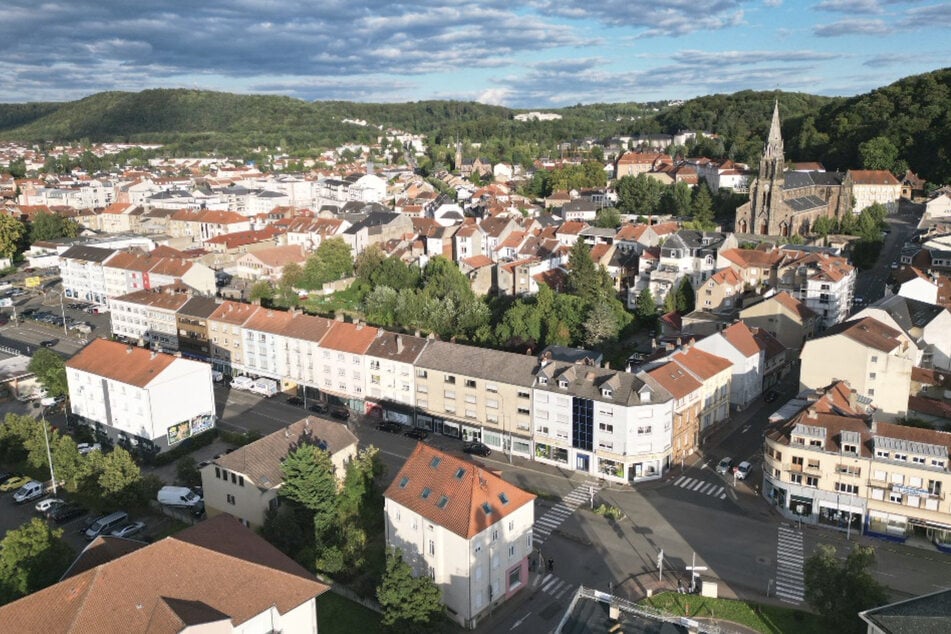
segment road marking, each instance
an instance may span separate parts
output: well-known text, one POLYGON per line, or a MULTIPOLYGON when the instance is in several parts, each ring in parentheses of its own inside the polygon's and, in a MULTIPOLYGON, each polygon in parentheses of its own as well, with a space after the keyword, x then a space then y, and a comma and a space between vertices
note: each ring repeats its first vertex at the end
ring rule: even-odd
POLYGON ((741 429, 741 433, 746 433, 751 428, 751 424, 747 424, 741 429))
POLYGON ((803 553, 803 537, 801 532, 783 525, 778 528, 776 567, 776 596, 789 603, 800 603, 804 600, 803 553))
POLYGON ((531 612, 527 612, 526 614, 516 621, 515 622, 510 629, 510 631, 514 630, 522 624, 531 614, 531 612))

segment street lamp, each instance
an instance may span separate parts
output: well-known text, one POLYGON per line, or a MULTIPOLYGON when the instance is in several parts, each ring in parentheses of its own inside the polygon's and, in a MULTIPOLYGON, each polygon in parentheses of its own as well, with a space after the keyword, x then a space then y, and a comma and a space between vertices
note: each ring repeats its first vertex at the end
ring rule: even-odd
POLYGON ((41 412, 41 423, 43 428, 45 444, 50 470, 53 496, 55 497, 57 491, 57 487, 49 441, 48 434, 48 425, 45 416, 46 406, 43 406, 41 412))

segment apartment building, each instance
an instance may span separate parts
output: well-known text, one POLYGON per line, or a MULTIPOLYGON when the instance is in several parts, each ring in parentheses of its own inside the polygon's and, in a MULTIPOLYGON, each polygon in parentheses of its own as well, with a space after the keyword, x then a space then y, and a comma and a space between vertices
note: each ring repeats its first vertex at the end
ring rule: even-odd
POLYGON ((184 287, 169 286, 150 290, 142 290, 109 299, 110 317, 112 334, 125 340, 157 350, 167 352, 179 351, 178 324, 178 313, 191 297, 184 287))
POLYGON ((193 296, 179 309, 176 315, 176 325, 178 333, 178 346, 182 356, 208 362, 212 361, 208 328, 208 318, 219 307, 219 303, 213 298, 193 296))
POLYGON ((206 512, 210 518, 225 513, 236 517, 246 526, 258 529, 263 525, 267 511, 275 509, 281 504, 278 496, 283 480, 281 462, 293 451, 305 444, 329 453, 337 480, 342 483, 346 472, 346 465, 357 453, 358 438, 343 425, 320 418, 308 416, 230 453, 222 455, 201 469, 201 474, 206 512))
POLYGON ((671 458, 681 463, 698 449, 700 444, 701 413, 704 393, 703 384, 695 378, 677 362, 667 362, 645 373, 648 378, 672 395, 673 401, 671 440, 671 458))
POLYGON ((148 451, 162 451, 193 435, 214 427, 216 418, 210 365, 103 339, 96 339, 65 363, 71 412, 111 440, 127 447, 138 447, 148 451))
POLYGON ((114 249, 80 245, 76 245, 69 248, 60 254, 59 259, 60 274, 65 297, 72 298, 105 306, 109 297, 106 286, 103 265, 116 253, 114 249))
POLYGON ((852 309, 856 276, 856 270, 845 258, 820 252, 799 251, 791 249, 783 249, 784 257, 776 270, 777 290, 786 291, 818 315, 818 330, 824 330, 847 319, 852 309))
POLYGON ((389 547, 397 548, 417 576, 429 575, 440 589, 449 618, 465 628, 474 629, 495 608, 528 586, 535 496, 522 490, 479 466, 419 443, 386 491, 384 497, 386 541, 389 547))
POLYGON ((782 343, 787 349, 799 352, 806 341, 815 335, 818 317, 815 312, 786 292, 779 292, 741 309, 738 317, 750 327, 759 328, 768 332, 782 343))
POLYGON ((729 416, 730 394, 732 382, 732 364, 729 360, 704 351, 689 343, 668 358, 701 383, 701 407, 699 417, 699 433, 701 439, 712 431, 721 423, 727 420, 729 416))
POLYGON ((320 358, 317 366, 319 379, 318 388, 324 397, 331 401, 345 403, 352 411, 365 412, 365 374, 366 366, 365 355, 377 336, 382 334, 382 329, 368 326, 362 322, 350 323, 338 320, 332 321, 329 331, 320 341, 320 358))
POLYGON ((534 460, 563 467, 617 482, 626 482, 660 478, 670 465, 674 396, 644 373, 635 374, 607 369, 584 363, 566 363, 543 358, 534 373, 533 402, 534 460))
POLYGON ((412 425, 414 421, 414 412, 416 403, 415 364, 427 343, 427 339, 410 335, 388 332, 380 329, 364 355, 366 384, 364 392, 367 400, 366 408, 368 413, 373 412, 378 413, 383 420, 392 421, 405 425, 412 425))
POLYGON ((417 359, 415 368, 416 402, 416 425, 438 433, 468 440, 477 440, 494 449, 526 457, 531 457, 533 373, 538 363, 535 357, 432 340, 426 346, 417 359))
POLYGON ((222 301, 208 318, 207 323, 212 365, 217 370, 232 376, 244 373, 244 363, 243 326, 254 314, 263 309, 258 305, 241 303, 232 301, 222 301))
POLYGON ((836 380, 846 380, 860 394, 870 398, 878 410, 877 417, 881 420, 892 420, 906 414, 911 387, 912 369, 919 364, 922 354, 914 342, 900 330, 892 328, 870 317, 866 317, 845 322, 826 331, 822 336, 807 342, 801 353, 800 389, 817 389, 836 380))
POLYGON ((730 404, 741 410, 747 407, 762 394, 766 353, 754 336, 754 332, 742 321, 738 321, 720 332, 708 336, 696 342, 695 347, 705 352, 727 359, 731 364, 732 379, 730 390, 730 404))
POLYGON ((764 494, 788 517, 848 531, 855 531, 899 541, 914 537, 927 539, 946 552, 951 552, 951 499, 947 494, 951 481, 949 471, 950 433, 908 427, 872 420, 861 398, 844 383, 839 382, 830 387, 812 404, 780 428, 768 434, 764 442, 764 494))

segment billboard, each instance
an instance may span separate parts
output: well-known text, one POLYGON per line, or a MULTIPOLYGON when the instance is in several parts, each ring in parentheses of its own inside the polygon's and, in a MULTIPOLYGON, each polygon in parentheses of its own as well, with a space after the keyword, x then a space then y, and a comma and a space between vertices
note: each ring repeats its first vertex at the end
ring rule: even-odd
POLYGON ((38 276, 31 277, 27 277, 24 281, 25 287, 30 288, 36 288, 40 286, 42 281, 42 278, 38 276))
POLYGON ((167 428, 167 438, 169 447, 190 437, 211 429, 215 426, 215 414, 203 414, 186 421, 175 424, 167 428))

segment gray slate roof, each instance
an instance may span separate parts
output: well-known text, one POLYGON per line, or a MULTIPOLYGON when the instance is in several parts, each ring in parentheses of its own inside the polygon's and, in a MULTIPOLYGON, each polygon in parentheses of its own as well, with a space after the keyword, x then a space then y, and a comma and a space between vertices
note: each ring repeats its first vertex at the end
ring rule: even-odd
POLYGON ((538 364, 534 356, 524 355, 433 340, 428 343, 416 362, 417 368, 444 372, 450 374, 496 381, 512 385, 531 387, 534 381, 533 373, 538 364))

